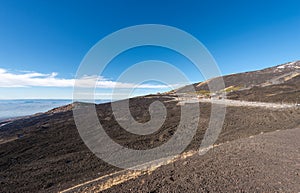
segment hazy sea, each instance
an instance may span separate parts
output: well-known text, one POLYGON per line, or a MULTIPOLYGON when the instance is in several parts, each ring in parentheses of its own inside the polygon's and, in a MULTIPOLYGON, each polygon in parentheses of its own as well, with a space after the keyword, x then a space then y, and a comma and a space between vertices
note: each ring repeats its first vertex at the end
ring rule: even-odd
MULTIPOLYGON (((30 115, 37 113, 45 112, 54 108, 72 103, 72 100, 62 100, 34 99, 27 99, 25 100, 0 100, 0 121, 3 120, 18 117, 30 115)), ((97 100, 96 103, 101 103, 108 102, 107 100, 97 100)))

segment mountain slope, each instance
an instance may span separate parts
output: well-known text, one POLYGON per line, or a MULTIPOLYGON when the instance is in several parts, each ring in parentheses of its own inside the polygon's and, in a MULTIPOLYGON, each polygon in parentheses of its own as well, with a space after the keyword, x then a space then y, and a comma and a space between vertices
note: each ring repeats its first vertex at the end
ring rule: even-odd
POLYGON ((230 99, 234 99, 252 101, 274 102, 283 103, 291 103, 300 104, 300 74, 299 74, 295 76, 278 84, 273 84, 266 86, 256 86, 249 89, 237 91, 233 91, 226 96, 230 99))
MULTIPOLYGON (((229 98, 231 99, 250 100, 255 101, 278 102, 289 102, 294 103, 299 102, 299 87, 300 65, 300 61, 296 61, 261 70, 242 73, 227 75, 222 77, 224 81, 225 85, 225 90, 221 90, 218 92, 226 92, 229 98)), ((196 91, 201 91, 197 93, 205 93, 209 92, 208 85, 209 82, 215 80, 213 79, 202 82, 193 84, 196 91)), ((180 92, 184 91, 185 87, 176 90, 180 92)))

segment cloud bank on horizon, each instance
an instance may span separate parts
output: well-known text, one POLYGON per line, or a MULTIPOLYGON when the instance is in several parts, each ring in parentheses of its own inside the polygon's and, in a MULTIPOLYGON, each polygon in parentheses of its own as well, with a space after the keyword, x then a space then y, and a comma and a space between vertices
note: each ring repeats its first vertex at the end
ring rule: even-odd
MULTIPOLYGON (((124 88, 128 89, 132 88, 147 89, 162 89, 171 87, 167 85, 155 84, 143 84, 127 83, 112 81, 108 79, 101 76, 86 76, 79 79, 72 79, 58 78, 58 73, 54 72, 47 74, 35 72, 30 72, 12 73, 5 69, 0 68, 0 88, 7 88, 30 87, 73 87, 76 81, 76 86, 87 87, 106 88, 110 89, 117 88, 124 88), (96 81, 96 86, 95 84, 96 81)), ((181 85, 171 85, 177 87, 181 85)))

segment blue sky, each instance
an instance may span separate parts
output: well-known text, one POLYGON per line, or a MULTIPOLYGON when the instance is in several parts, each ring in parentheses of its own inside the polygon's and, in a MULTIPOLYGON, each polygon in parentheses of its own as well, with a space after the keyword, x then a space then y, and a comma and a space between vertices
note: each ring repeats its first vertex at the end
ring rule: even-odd
MULTIPOLYGON (((15 1, 1 0, 0 6, 0 99, 33 98, 72 98, 72 83, 81 60, 92 46, 107 35, 115 31, 129 26, 141 24, 161 24, 173 26, 188 32, 201 41, 208 49, 217 61, 222 74, 226 74, 259 69, 299 59, 300 27, 300 2, 296 0, 274 1, 260 1, 256 0, 246 1, 229 0, 225 1, 183 1, 169 0, 135 1, 131 0, 117 1, 112 0, 86 1, 32 1, 15 1)), ((100 75, 105 83, 115 82, 122 71, 141 59, 160 59, 172 63, 186 74, 192 82, 202 81, 203 77, 194 72, 192 65, 178 54, 162 48, 144 47, 144 48, 129 50, 117 57, 104 72, 100 75)), ((160 88, 150 87, 137 90, 135 94, 142 94, 167 90, 166 86, 160 88)), ((112 88, 97 88, 97 98, 108 98, 112 88)))

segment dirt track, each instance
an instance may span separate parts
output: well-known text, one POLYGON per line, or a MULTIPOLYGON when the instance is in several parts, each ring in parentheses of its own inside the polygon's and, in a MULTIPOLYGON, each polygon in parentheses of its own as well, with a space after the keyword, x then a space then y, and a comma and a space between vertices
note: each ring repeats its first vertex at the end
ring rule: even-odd
POLYGON ((286 103, 287 104, 273 103, 264 102, 250 101, 233 100, 227 99, 209 99, 201 98, 203 99, 191 98, 184 98, 180 100, 181 104, 188 103, 193 103, 200 102, 207 103, 222 104, 228 106, 234 106, 241 107, 239 106, 254 107, 258 107, 272 109, 281 109, 296 108, 300 108, 295 105, 296 104, 292 104, 286 103))

